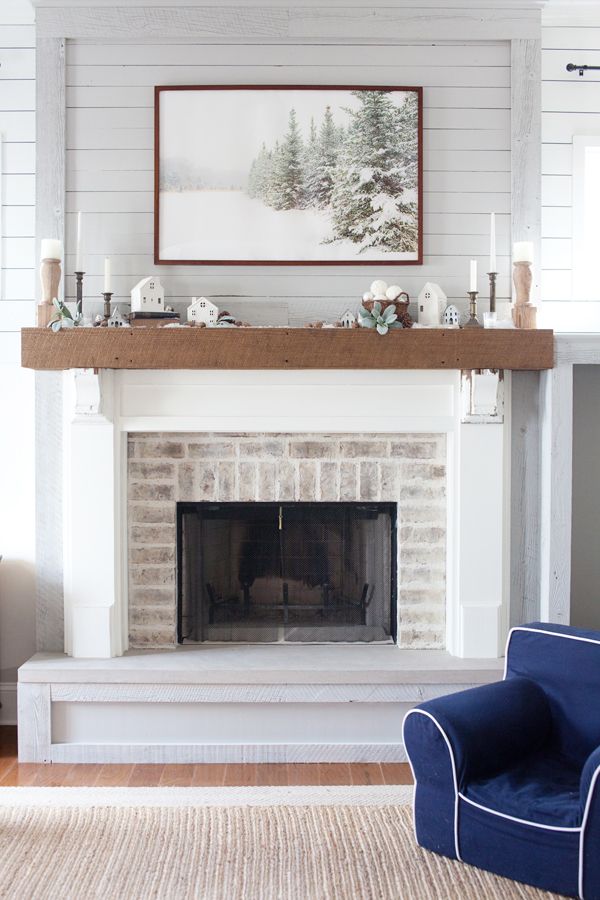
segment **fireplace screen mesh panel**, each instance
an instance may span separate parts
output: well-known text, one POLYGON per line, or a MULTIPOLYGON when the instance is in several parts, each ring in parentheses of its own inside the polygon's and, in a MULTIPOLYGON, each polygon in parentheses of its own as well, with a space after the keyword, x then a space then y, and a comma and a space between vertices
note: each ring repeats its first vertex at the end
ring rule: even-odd
POLYGON ((363 641, 393 642, 396 638, 396 505, 391 503, 178 503, 178 641, 298 642, 363 641))

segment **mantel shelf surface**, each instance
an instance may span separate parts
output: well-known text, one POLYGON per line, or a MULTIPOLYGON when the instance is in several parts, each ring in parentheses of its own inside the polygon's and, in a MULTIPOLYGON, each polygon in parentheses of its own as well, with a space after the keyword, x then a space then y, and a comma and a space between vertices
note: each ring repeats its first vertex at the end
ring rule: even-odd
POLYGON ((398 330, 382 336, 372 331, 351 329, 267 328, 208 329, 204 328, 124 328, 120 329, 90 328, 57 332, 40 328, 24 328, 22 332, 22 366, 37 370, 62 370, 74 368, 147 369, 473 369, 542 370, 554 366, 554 338, 552 330, 476 329, 420 329, 398 330))

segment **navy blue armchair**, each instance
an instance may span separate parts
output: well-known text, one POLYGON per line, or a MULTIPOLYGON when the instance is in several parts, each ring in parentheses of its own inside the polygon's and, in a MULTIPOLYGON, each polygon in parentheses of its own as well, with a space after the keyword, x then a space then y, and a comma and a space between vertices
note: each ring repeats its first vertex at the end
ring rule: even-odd
POLYGON ((600 633, 535 622, 513 629, 508 640, 504 681, 431 700, 410 711, 404 719, 404 742, 415 780, 415 832, 419 846, 539 888, 589 900, 600 900, 600 633))

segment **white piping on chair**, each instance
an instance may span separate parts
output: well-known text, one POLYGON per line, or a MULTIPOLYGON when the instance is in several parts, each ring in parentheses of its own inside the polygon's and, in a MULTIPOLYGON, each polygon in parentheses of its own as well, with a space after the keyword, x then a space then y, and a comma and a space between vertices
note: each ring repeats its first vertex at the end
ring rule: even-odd
POLYGON ((508 660, 508 653, 510 641, 514 632, 521 631, 537 634, 543 634, 552 637, 567 639, 600 645, 600 641, 589 638, 582 637, 574 635, 569 635, 538 628, 533 628, 522 626, 514 626, 509 632, 506 643, 505 651, 504 680, 506 679, 508 660))
POLYGON ((463 794, 459 792, 459 797, 465 802, 487 813, 501 817, 517 823, 551 831, 564 832, 580 832, 582 827, 575 827, 555 826, 538 823, 513 816, 509 814, 503 813, 478 803, 467 797, 463 794))
POLYGON ((600 774, 600 765, 593 773, 589 788, 582 820, 579 851, 579 862, 578 885, 579 897, 583 900, 583 867, 584 853, 585 831, 586 826, 592 799, 596 783, 600 774))
MULTIPOLYGON (((462 861, 459 848, 458 825, 458 813, 459 799, 457 773, 454 755, 449 738, 440 724, 430 712, 420 709, 412 709, 407 712, 404 718, 402 730, 404 735, 404 728, 409 715, 416 714, 423 715, 430 719, 438 729, 442 736, 447 746, 450 758, 452 771, 455 795, 454 814, 454 840, 456 857, 460 861, 462 861)), ((416 795, 417 782, 410 758, 407 752, 407 754, 415 782, 415 787, 413 795, 413 820, 415 824, 415 834, 416 832, 416 816, 414 816, 414 807, 416 795)))

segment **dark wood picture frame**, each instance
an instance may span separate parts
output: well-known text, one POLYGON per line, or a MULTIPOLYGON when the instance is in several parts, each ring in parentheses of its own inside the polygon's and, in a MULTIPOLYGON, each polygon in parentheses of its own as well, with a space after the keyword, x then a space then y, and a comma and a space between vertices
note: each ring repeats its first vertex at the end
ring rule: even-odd
POLYGON ((348 85, 287 85, 165 85, 155 86, 154 93, 154 261, 155 265, 272 266, 393 266, 422 265, 423 261, 423 88, 410 86, 348 85), (390 259, 308 260, 208 259, 163 259, 160 255, 160 100, 162 92, 203 91, 274 91, 278 90, 301 91, 358 91, 411 92, 417 95, 417 131, 418 149, 417 172, 417 201, 418 205, 417 220, 418 234, 416 259, 390 259))

